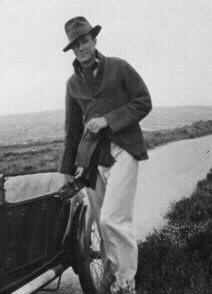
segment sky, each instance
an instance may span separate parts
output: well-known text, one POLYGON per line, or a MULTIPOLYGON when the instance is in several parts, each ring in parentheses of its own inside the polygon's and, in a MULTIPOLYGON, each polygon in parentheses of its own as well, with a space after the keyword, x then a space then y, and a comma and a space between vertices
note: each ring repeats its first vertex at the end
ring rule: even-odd
POLYGON ((212 89, 212 0, 87 0, 0 0, 0 115, 18 113, 35 112, 58 109, 64 109, 65 102, 64 98, 66 81, 73 72, 72 64, 74 57, 72 50, 65 53, 61 50, 69 43, 64 31, 64 25, 70 18, 81 15, 86 17, 93 26, 99 24, 103 27, 97 39, 97 49, 106 56, 115 56, 127 60, 140 74, 149 88, 154 106, 199 105, 203 106, 212 105, 211 93, 212 89))

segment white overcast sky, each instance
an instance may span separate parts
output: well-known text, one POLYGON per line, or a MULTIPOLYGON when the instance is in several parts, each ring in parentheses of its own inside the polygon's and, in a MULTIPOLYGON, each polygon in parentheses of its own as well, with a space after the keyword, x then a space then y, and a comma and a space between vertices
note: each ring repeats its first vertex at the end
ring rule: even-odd
POLYGON ((63 53, 62 49, 67 45, 68 41, 64 31, 64 23, 74 16, 81 15, 86 16, 92 25, 101 24, 103 29, 98 37, 97 47, 104 55, 124 58, 134 66, 144 79, 151 93, 154 106, 197 105, 212 105, 211 95, 212 89, 212 0, 206 0, 70 0, 0 0, 0 114, 33 112, 64 108, 64 102, 65 82, 72 72, 72 62, 74 57, 72 52, 63 53))

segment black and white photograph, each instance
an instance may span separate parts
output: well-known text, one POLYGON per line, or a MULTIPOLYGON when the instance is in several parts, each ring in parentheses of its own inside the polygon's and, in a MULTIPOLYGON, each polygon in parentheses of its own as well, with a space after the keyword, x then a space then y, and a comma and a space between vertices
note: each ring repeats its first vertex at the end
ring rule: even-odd
POLYGON ((212 2, 208 0, 49 0, 0 0, 0 34, 1 38, 0 69, 0 294, 43 294, 47 292, 60 294, 212 294, 212 53, 212 2))

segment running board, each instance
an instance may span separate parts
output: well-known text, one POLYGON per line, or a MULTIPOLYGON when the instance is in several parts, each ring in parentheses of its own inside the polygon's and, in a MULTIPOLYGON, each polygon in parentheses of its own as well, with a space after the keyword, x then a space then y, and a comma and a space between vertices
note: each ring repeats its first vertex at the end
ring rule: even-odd
POLYGON ((63 265, 59 265, 55 267, 49 270, 48 270, 33 280, 26 284, 24 286, 13 292, 11 293, 14 294, 30 294, 35 292, 44 287, 54 280, 56 278, 63 272, 64 268, 64 266, 63 265))

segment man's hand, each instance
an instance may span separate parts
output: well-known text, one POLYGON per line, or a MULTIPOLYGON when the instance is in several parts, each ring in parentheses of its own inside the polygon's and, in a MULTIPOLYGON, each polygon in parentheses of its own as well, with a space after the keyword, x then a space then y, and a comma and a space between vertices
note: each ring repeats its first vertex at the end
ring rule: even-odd
POLYGON ((70 183, 73 183, 74 181, 74 177, 68 174, 64 174, 64 183, 63 184, 64 186, 70 183))
POLYGON ((84 169, 83 167, 78 166, 76 169, 75 176, 74 174, 74 179, 77 179, 81 177, 83 173, 84 169))
POLYGON ((92 119, 88 121, 87 125, 85 127, 85 131, 89 130, 90 131, 95 134, 96 134, 102 129, 108 126, 107 120, 103 117, 98 117, 96 118, 92 118, 92 119))

